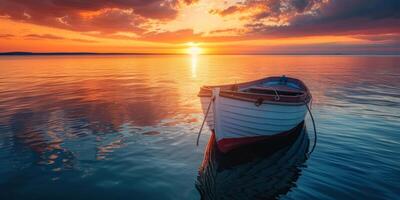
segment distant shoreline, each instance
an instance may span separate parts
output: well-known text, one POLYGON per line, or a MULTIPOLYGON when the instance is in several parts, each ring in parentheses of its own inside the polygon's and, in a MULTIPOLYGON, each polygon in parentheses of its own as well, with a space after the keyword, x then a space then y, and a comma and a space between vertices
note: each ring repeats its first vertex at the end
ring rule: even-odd
MULTIPOLYGON (((0 52, 0 56, 61 56, 78 55, 76 56, 83 55, 81 56, 88 55, 186 55, 188 54, 180 53, 105 53, 85 52, 0 52)), ((317 54, 313 53, 242 53, 244 54, 239 53, 233 54, 235 53, 226 54, 218 53, 216 54, 202 54, 205 55, 286 55, 290 56, 291 55, 296 56, 294 55, 303 56, 317 56, 321 55, 344 56, 400 56, 400 53, 394 54, 382 54, 364 54, 358 53, 360 54, 354 53, 355 54, 349 53, 321 53, 317 54)))
MULTIPOLYGON (((104 53, 86 52, 0 52, 0 56, 42 56, 40 55, 51 56, 70 55, 162 55, 164 54, 146 53, 104 53)), ((175 55, 173 54, 167 54, 170 55, 175 55)))

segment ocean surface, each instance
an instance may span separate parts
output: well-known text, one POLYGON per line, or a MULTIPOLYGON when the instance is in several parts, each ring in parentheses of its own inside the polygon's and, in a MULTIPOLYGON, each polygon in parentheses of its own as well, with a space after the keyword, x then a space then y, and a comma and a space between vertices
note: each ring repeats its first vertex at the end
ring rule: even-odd
POLYGON ((400 56, 319 56, 207 55, 192 56, 180 55, 146 56, 0 56, 0 199, 164 199, 198 199, 202 198, 241 199, 252 198, 283 199, 400 199, 400 56), (273 75, 284 75, 300 78, 308 85, 313 95, 313 114, 317 125, 318 141, 315 150, 310 157, 304 156, 314 139, 310 117, 306 118, 305 127, 291 141, 272 149, 237 154, 229 158, 213 153, 212 142, 207 146, 211 133, 206 129, 201 136, 199 147, 194 146, 203 117, 197 93, 201 85, 241 82, 273 75))

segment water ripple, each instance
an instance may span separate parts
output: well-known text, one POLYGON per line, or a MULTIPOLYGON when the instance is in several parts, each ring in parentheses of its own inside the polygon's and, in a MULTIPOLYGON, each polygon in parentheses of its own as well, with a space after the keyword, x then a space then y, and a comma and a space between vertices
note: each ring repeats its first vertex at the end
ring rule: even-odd
MULTIPOLYGON (((287 199, 397 199, 399 195, 400 165, 400 95, 398 91, 400 84, 400 57, 357 56, 215 56, 199 56, 194 67, 191 57, 179 56, 110 56, 26 57, 22 58, 0 57, 0 195, 0 199, 128 199, 134 197, 140 199, 199 199, 207 190, 211 194, 227 195, 231 199, 258 194, 263 197, 287 199), (224 164, 220 159, 214 159, 198 179, 198 169, 204 154, 204 147, 211 133, 206 130, 200 139, 200 147, 195 147, 196 134, 203 118, 197 93, 200 86, 206 84, 219 84, 252 80, 266 76, 283 74, 300 78, 310 87, 314 98, 313 109, 319 135, 318 145, 312 156, 307 161, 302 154, 305 146, 291 145, 267 155, 237 157, 254 159, 235 165, 224 164), (218 173, 218 179, 212 178, 211 173, 218 173), (211 193, 212 185, 218 185, 211 193)), ((306 120, 307 127, 311 127, 310 120, 306 120)))

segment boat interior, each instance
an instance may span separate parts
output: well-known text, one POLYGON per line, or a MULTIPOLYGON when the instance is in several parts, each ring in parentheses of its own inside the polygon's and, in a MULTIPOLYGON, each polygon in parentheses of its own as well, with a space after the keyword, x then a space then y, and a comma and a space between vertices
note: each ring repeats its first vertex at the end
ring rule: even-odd
POLYGON ((260 94, 267 94, 274 95, 276 94, 290 96, 296 96, 303 95, 305 92, 303 88, 302 90, 302 86, 295 82, 290 80, 283 76, 278 79, 266 80, 265 80, 257 84, 256 84, 245 86, 239 89, 240 92, 242 92, 260 94))
POLYGON ((272 96, 278 96, 293 97, 300 97, 306 95, 308 91, 307 87, 300 80, 293 78, 283 76, 279 77, 270 77, 258 80, 247 82, 235 84, 220 85, 210 86, 203 86, 200 91, 198 95, 201 96, 212 96, 212 88, 220 88, 221 91, 229 93, 229 95, 241 95, 248 94, 255 95, 254 97, 259 98, 259 95, 272 96))

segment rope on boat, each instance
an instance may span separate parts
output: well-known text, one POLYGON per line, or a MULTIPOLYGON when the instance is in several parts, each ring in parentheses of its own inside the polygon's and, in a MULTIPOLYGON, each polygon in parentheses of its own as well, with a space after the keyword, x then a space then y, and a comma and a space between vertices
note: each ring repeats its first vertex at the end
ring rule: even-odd
POLYGON ((277 88, 273 88, 275 93, 274 99, 277 101, 281 100, 280 99, 280 97, 277 90, 275 89, 277 88))
POLYGON ((305 103, 306 106, 311 118, 313 124, 314 134, 314 141, 312 149, 311 148, 310 152, 308 152, 307 156, 309 157, 314 150, 316 146, 317 140, 317 133, 315 123, 314 118, 312 114, 311 110, 307 103, 305 103))
POLYGON ((200 129, 198 135, 196 143, 196 146, 200 145, 199 144, 199 140, 203 127, 205 123, 211 107, 211 105, 214 100, 214 98, 212 98, 211 97, 210 102, 207 109, 205 116, 200 129))
MULTIPOLYGON (((258 98, 256 102, 255 101, 255 106, 259 107, 260 106, 261 106, 264 100, 263 98, 258 98)), ((275 96, 274 97, 275 101, 279 101, 280 99, 279 93, 278 92, 276 88, 273 88, 274 92, 275 92, 275 96)))

